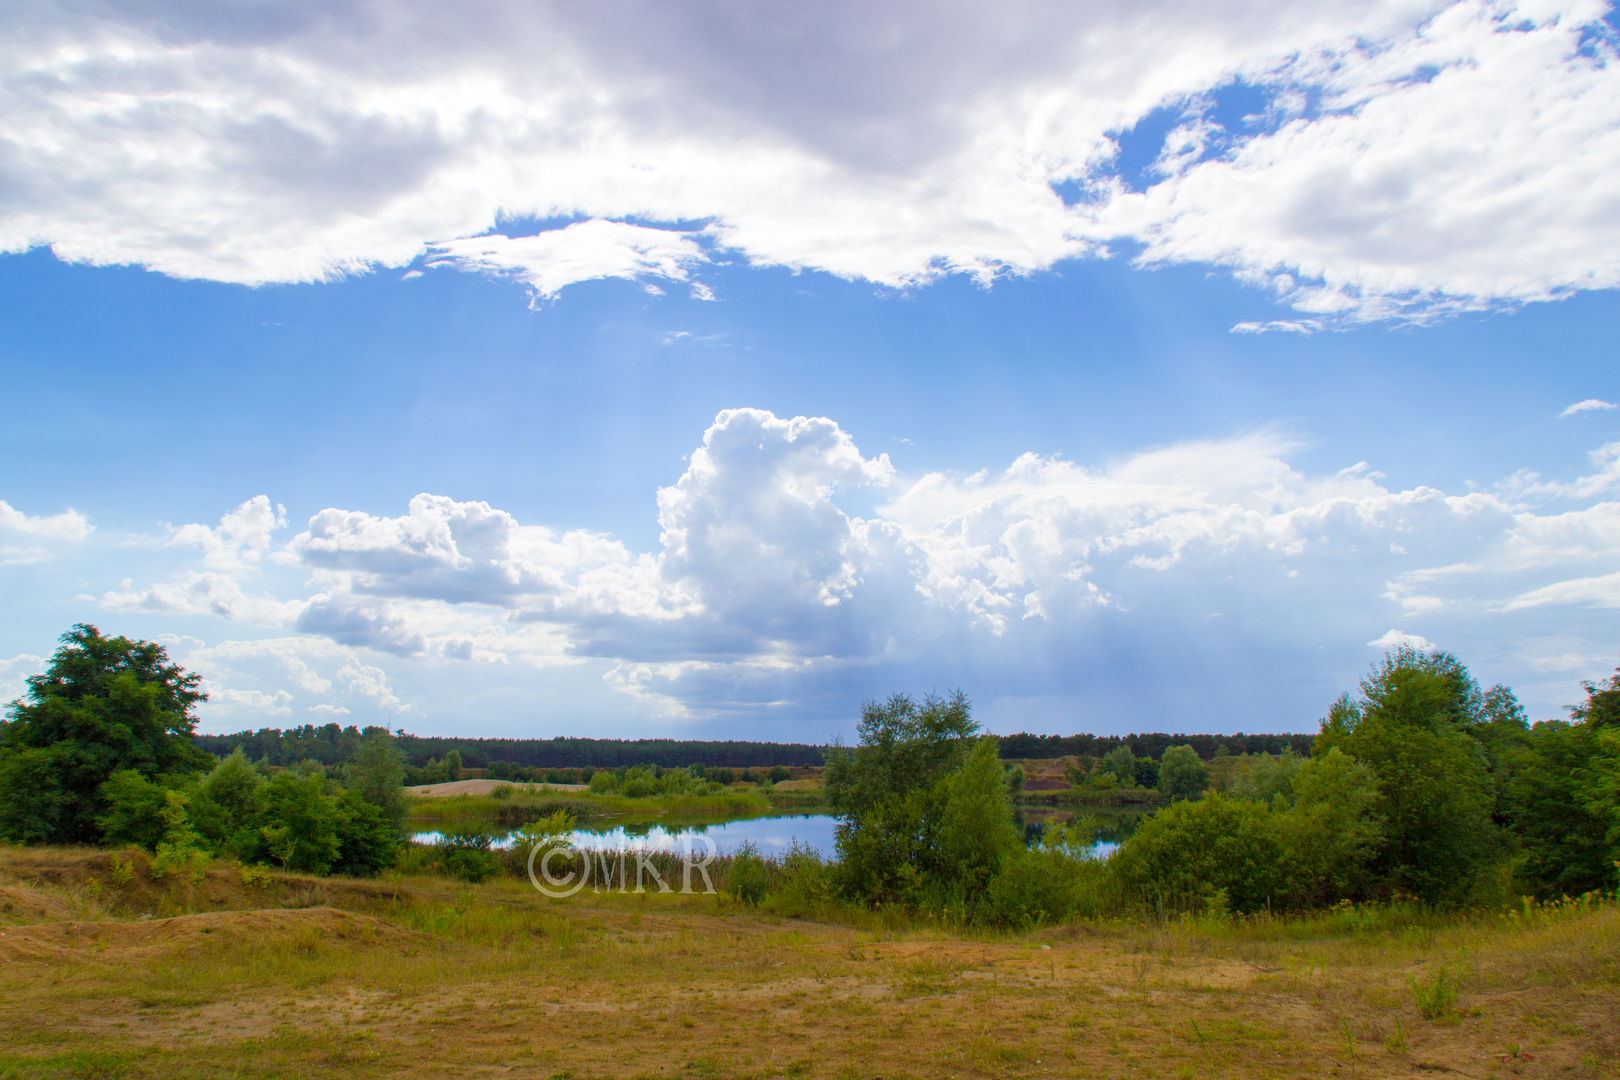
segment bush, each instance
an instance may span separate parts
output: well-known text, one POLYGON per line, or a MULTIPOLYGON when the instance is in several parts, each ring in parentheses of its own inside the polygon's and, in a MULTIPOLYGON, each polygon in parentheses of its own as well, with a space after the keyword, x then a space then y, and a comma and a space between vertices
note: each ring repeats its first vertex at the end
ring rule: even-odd
POLYGON ((501 860, 491 849, 492 837, 482 833, 454 834, 444 837, 437 846, 440 864, 447 875, 458 880, 475 884, 500 874, 503 868, 501 860))
POLYGON ((1127 843, 1110 859, 1124 886, 1150 905, 1190 911, 1224 890, 1232 909, 1245 913, 1265 908, 1273 895, 1281 893, 1284 882, 1280 869, 1285 851, 1277 819, 1269 806, 1214 794, 1200 801, 1174 803, 1142 822, 1127 843))
POLYGON ((739 902, 751 907, 758 906, 766 897, 769 887, 766 865, 752 841, 745 841, 732 855, 725 887, 726 893, 739 902))

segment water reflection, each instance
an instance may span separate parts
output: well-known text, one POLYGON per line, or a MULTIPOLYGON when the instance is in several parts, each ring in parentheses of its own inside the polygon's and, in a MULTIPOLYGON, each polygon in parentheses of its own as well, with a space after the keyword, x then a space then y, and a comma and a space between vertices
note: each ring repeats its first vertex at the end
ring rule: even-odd
MULTIPOLYGON (((712 840, 719 854, 732 854, 745 842, 750 842, 766 857, 785 854, 793 842, 806 846, 828 859, 835 855, 834 830, 838 819, 827 814, 796 814, 738 819, 721 822, 678 825, 645 822, 577 829, 569 837, 575 846, 592 850, 613 850, 680 851, 685 849, 684 837, 702 834, 712 840)), ((1092 855, 1106 859, 1134 828, 1138 815, 1111 815, 1099 818, 1098 840, 1092 855)), ((1044 808, 1022 808, 1020 817, 1026 842, 1037 842, 1048 820, 1066 820, 1069 814, 1044 808)), ((513 832, 503 829, 480 830, 494 837, 493 846, 504 849, 513 843, 513 832)), ((445 835, 437 830, 413 833, 415 843, 437 844, 445 835)))

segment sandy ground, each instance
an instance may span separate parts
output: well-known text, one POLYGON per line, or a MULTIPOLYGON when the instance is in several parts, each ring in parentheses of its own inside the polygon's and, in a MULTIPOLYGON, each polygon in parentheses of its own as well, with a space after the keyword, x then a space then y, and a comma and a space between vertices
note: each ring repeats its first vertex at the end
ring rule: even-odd
POLYGON ((501 787, 514 787, 520 789, 534 788, 538 791, 579 792, 588 790, 588 786, 583 784, 541 784, 529 785, 502 780, 482 779, 470 779, 455 782, 407 787, 402 790, 416 796, 439 797, 461 795, 487 795, 501 787))

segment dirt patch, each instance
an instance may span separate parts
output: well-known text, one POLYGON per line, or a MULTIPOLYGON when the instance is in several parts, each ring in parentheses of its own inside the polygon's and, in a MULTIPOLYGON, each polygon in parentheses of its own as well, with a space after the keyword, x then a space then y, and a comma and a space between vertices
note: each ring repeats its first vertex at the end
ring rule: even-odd
POLYGON ((446 783, 408 787, 402 789, 408 794, 425 797, 444 797, 462 795, 481 796, 490 794, 500 788, 505 787, 542 794, 549 792, 582 792, 588 790, 588 784, 525 784, 502 780, 480 779, 469 779, 446 783))
POLYGON ((397 953, 410 946, 433 947, 433 938, 378 919, 330 908, 217 912, 127 922, 57 922, 0 930, 0 963, 54 963, 73 960, 120 964, 173 952, 279 944, 301 940, 314 948, 323 942, 343 948, 380 947, 397 953))

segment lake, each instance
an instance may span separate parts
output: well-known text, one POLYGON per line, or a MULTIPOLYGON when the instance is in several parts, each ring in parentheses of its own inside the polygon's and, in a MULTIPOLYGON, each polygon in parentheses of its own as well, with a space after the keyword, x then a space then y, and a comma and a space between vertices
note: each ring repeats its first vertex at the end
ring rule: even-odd
MULTIPOLYGON (((836 818, 826 814, 782 814, 717 822, 666 826, 647 822, 615 826, 604 824, 575 830, 569 838, 576 847, 594 850, 684 851, 687 837, 703 835, 713 842, 718 854, 731 854, 746 842, 752 842, 762 856, 781 856, 796 842, 809 847, 827 859, 833 856, 836 818)), ((1117 822, 1109 822, 1092 853, 1097 857, 1108 857, 1130 829, 1117 822)), ((509 847, 513 840, 510 830, 488 830, 496 847, 509 847)), ((443 837, 439 831, 416 832, 411 838, 417 843, 434 844, 443 837)))

